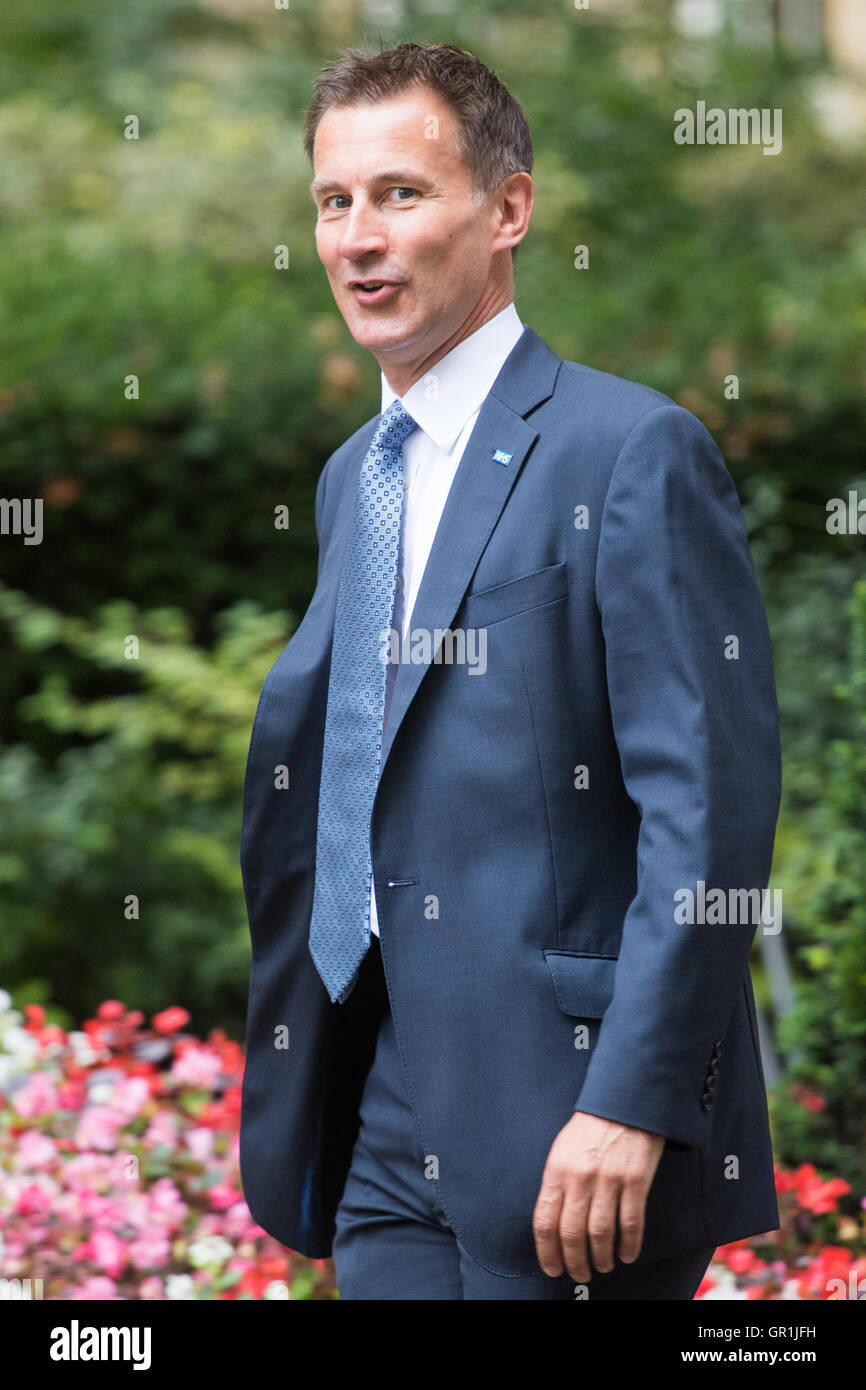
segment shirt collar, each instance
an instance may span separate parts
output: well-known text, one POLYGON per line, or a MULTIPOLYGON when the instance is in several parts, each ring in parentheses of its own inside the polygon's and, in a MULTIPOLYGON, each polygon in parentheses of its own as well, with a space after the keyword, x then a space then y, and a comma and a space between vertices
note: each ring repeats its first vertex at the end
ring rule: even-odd
MULTIPOLYGON (((467 422, 482 404, 508 356, 525 329, 512 301, 502 310, 443 356, 431 369, 438 379, 438 393, 428 394, 428 373, 421 377, 401 399, 405 408, 423 431, 445 452, 450 452, 467 422)), ((398 397, 381 372, 382 412, 398 397)))

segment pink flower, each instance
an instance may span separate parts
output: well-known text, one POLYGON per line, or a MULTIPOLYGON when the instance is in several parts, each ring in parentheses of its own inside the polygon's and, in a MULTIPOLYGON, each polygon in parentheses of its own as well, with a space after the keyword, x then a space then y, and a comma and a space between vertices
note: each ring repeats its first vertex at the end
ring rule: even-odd
POLYGON ((143 1137, 143 1144, 148 1148, 167 1144, 175 1147, 177 1140, 177 1125, 174 1117, 168 1111, 158 1111, 154 1116, 148 1128, 143 1137))
POLYGON ((178 1227, 183 1225, 187 1214, 187 1208, 180 1192, 170 1178, 165 1177, 158 1180, 148 1192, 148 1205, 151 1218, 168 1227, 178 1227))
POLYGON ((215 1210, 225 1210, 234 1206, 240 1195, 229 1178, 223 1178, 220 1182, 211 1186, 208 1190, 208 1195, 211 1207, 215 1210))
POLYGON ((185 1048, 181 1054, 174 1059, 170 1074, 177 1080, 192 1086, 208 1089, 213 1087, 222 1070, 222 1060, 208 1048, 194 1045, 185 1048))
POLYGON ((18 1140, 14 1161, 16 1168, 29 1171, 50 1166, 56 1159, 58 1152, 56 1144, 50 1137, 35 1130, 28 1130, 18 1140))
POLYGON ((194 1158, 199 1163, 206 1164, 212 1152, 214 1139, 213 1131, 205 1127, 197 1127, 187 1131, 185 1138, 186 1144, 194 1158))
POLYGON ((116 1087, 109 1102, 110 1108, 119 1114, 125 1123, 139 1115, 150 1099, 150 1091, 148 1083, 144 1077, 136 1076, 124 1078, 116 1087))
POLYGON ((31 1183, 21 1188, 14 1203, 14 1210, 20 1215, 49 1215, 51 1210, 53 1193, 41 1184, 31 1183))
POLYGON ((142 1280, 138 1288, 138 1298, 144 1300, 164 1300, 163 1281, 157 1276, 150 1276, 142 1280))
POLYGON ((262 1233, 260 1227, 253 1223, 246 1201, 240 1198, 226 1213, 224 1228, 225 1236, 239 1240, 253 1240, 262 1233))
POLYGON ((81 1210, 84 1218, 94 1222, 101 1222, 108 1219, 111 1208, 111 1198, 88 1189, 84 1189, 81 1193, 81 1210))
POLYGON ((164 1230, 154 1224, 144 1229, 137 1240, 133 1241, 128 1248, 129 1259, 137 1269, 148 1269, 168 1265, 170 1256, 170 1242, 164 1230))
POLYGON ((128 1191, 116 1194, 111 1203, 109 1220, 113 1228, 122 1227, 134 1227, 138 1232, 147 1225, 149 1220, 146 1198, 142 1192, 130 1183, 128 1191))
POLYGON ((91 1255, 94 1263, 112 1277, 118 1277, 127 1263, 127 1246, 108 1228, 96 1228, 91 1235, 89 1243, 91 1255))
POLYGON ((116 1291, 116 1286, 113 1280, 105 1276, 90 1276, 84 1284, 73 1289, 68 1289, 64 1294, 64 1298, 71 1300, 102 1301, 124 1301, 116 1291))
POLYGON ((64 1192, 55 1203, 54 1214, 64 1226, 76 1226, 86 1221, 105 1222, 109 1220, 110 1200, 86 1187, 64 1192))
POLYGON ((46 1072, 34 1072, 25 1084, 14 1093, 11 1099, 13 1107, 19 1115, 29 1118, 39 1115, 49 1114, 58 1108, 58 1092, 53 1080, 46 1072))
POLYGON ((110 1107, 98 1105, 88 1105, 81 1114, 75 1135, 75 1144, 79 1149, 94 1148, 107 1151, 115 1148, 117 1143, 117 1133, 122 1123, 122 1117, 110 1107))
POLYGON ((109 1176, 115 1163, 115 1157, 90 1151, 86 1151, 69 1158, 64 1165, 64 1176, 69 1186, 87 1185, 100 1177, 105 1178, 109 1176))
POLYGON ((78 1111, 87 1103, 87 1093, 86 1086, 79 1081, 64 1081, 57 1090, 57 1108, 70 1111, 78 1111))

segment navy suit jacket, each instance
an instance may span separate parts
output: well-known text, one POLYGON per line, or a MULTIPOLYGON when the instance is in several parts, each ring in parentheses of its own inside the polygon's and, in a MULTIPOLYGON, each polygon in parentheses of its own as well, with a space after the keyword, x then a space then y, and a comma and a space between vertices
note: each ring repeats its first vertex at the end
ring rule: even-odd
MULTIPOLYGON (((778 1226, 767 1110, 748 960, 756 922, 681 924, 682 889, 761 890, 767 885, 780 792, 780 753, 771 643, 734 484, 709 433, 694 416, 655 390, 562 359, 527 325, 482 405, 444 507, 411 620, 411 630, 485 629, 486 671, 441 660, 400 663, 386 727, 370 832, 383 964, 403 1067, 431 1180, 449 1223, 473 1258, 497 1275, 538 1273, 531 1218, 550 1145, 575 1108, 660 1134, 667 1140, 648 1199, 643 1261, 726 1242, 778 1226)), ((282 1242, 311 1257, 327 1257, 358 1124, 358 1103, 376 1036, 353 991, 343 1005, 332 1005, 309 952, 319 786, 337 586, 353 520, 359 474, 378 416, 328 458, 317 488, 318 582, 306 615, 265 679, 253 727, 245 781, 241 860, 252 942, 240 1157, 244 1193, 255 1220, 282 1242)))

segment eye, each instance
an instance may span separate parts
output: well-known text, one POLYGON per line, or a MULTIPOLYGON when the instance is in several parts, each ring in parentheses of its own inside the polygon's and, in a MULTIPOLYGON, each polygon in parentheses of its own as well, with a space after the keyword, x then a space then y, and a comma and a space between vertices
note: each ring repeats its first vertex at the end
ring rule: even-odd
POLYGON ((331 195, 325 198, 322 205, 322 206, 327 208, 333 198, 347 198, 348 195, 331 195))
MULTIPOLYGON (((414 197, 417 191, 413 188, 406 186, 396 186, 390 191, 395 192, 403 192, 408 193, 410 197, 414 197)), ((408 200, 400 199, 397 201, 406 201, 408 200)))

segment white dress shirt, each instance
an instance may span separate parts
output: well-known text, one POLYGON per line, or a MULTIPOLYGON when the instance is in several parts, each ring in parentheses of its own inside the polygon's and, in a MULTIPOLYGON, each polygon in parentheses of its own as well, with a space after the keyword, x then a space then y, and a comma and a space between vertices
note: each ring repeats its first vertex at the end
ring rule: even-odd
MULTIPOLYGON (((447 353, 404 394, 402 404, 419 426, 403 443, 404 489, 394 626, 401 633, 400 650, 407 638, 412 612, 445 503, 464 450, 476 422, 481 407, 505 361, 522 334, 524 327, 512 302, 447 353)), ((386 410, 397 395, 381 373, 382 411, 386 410)), ((375 888, 371 883, 370 931, 379 935, 375 888)))

